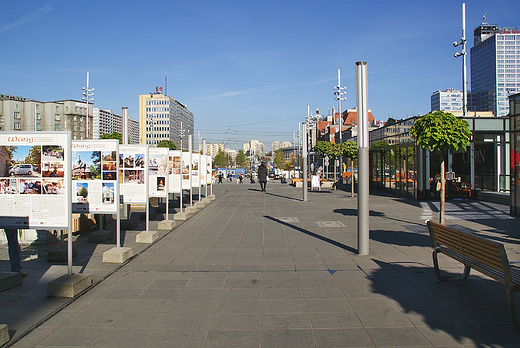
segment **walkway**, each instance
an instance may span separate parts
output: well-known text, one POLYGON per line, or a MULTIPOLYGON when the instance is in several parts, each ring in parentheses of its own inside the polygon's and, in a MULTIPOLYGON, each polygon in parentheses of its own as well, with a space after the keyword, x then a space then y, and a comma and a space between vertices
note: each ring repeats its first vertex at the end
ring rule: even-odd
MULTIPOLYGON (((438 283, 433 271, 430 242, 424 223, 426 214, 436 219, 435 204, 425 205, 407 198, 373 194, 370 198, 370 256, 363 257, 356 254, 357 226, 357 200, 344 191, 309 192, 309 202, 301 202, 301 189, 270 181, 266 193, 260 192, 258 185, 227 183, 214 187, 218 199, 171 232, 13 345, 19 347, 325 347, 516 347, 520 341, 520 334, 512 331, 508 315, 503 285, 475 272, 466 282, 438 283)), ((520 261, 518 219, 509 217, 503 206, 466 201, 457 201, 448 205, 449 225, 472 229, 506 244, 510 261, 520 261)), ((34 316, 41 317, 41 311, 52 312, 63 299, 51 299, 36 311, 29 311, 17 321, 19 329, 34 316)), ((448 259, 441 259, 441 268, 459 274, 462 268, 448 259)), ((94 251, 84 267, 99 262, 100 253, 94 251)), ((7 301, 5 292, 0 294, 0 311, 4 311, 7 301)), ((108 275, 99 265, 89 269, 108 275)), ((10 290, 12 295, 24 286, 10 290)))

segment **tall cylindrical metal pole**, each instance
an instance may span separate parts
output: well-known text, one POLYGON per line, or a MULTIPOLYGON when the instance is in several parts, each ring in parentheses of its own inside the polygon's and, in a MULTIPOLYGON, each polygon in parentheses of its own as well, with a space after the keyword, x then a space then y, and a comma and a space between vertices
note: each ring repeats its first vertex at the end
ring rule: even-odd
POLYGON ((86 131, 86 139, 90 138, 89 137, 89 129, 88 125, 89 111, 89 72, 87 72, 86 91, 86 131))
POLYGON ((369 162, 368 120, 367 89, 367 62, 356 62, 356 80, 357 102, 358 124, 358 255, 369 255, 369 162))
POLYGON ((466 56, 466 24, 465 7, 465 3, 463 3, 462 6, 462 44, 463 66, 463 72, 462 70, 463 78, 463 117, 467 116, 467 79, 466 56))
POLYGON ((302 164, 303 170, 302 184, 303 190, 303 202, 307 201, 307 175, 308 177, 307 168, 307 127, 306 123, 302 123, 302 134, 306 135, 305 136, 305 139, 302 143, 302 148, 303 154, 302 152, 303 166, 302 164))
POLYGON ((183 211, 183 175, 182 171, 183 161, 183 152, 182 154, 183 148, 183 135, 182 120, 180 123, 180 194, 179 198, 180 210, 181 214, 183 211))
MULTIPOLYGON (((341 99, 341 84, 340 73, 340 69, 338 69, 338 93, 339 123, 339 140, 340 146, 342 143, 342 127, 343 121, 342 117, 341 104, 342 97, 341 99)), ((339 165, 340 169, 339 172, 340 178, 342 178, 343 170, 343 156, 339 156, 339 165)))
POLYGON ((203 155, 205 159, 204 164, 204 169, 205 173, 204 177, 205 183, 205 198, 209 197, 208 196, 208 180, 207 176, 208 174, 207 165, 206 148, 206 139, 203 139, 203 155))
POLYGON ((193 153, 192 144, 192 135, 190 134, 189 133, 188 138, 189 146, 188 144, 189 158, 189 165, 188 163, 189 169, 189 180, 190 184, 189 188, 190 196, 190 206, 193 206, 193 194, 192 169, 193 171, 192 164, 192 151, 193 153))
POLYGON ((123 121, 122 128, 122 144, 128 144, 128 107, 123 107, 122 110, 122 123, 123 121))

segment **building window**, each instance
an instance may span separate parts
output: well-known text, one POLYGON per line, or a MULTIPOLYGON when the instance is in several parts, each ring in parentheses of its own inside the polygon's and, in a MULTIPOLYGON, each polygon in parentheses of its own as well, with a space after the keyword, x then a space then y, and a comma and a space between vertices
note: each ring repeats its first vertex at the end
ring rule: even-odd
POLYGON ((60 125, 59 124, 55 124, 55 131, 59 131, 60 129, 60 125))
POLYGON ((36 115, 36 119, 39 120, 41 120, 41 113, 37 113, 36 115))
POLYGON ((39 123, 37 123, 37 131, 41 131, 41 124, 39 123))
POLYGON ((55 114, 55 121, 60 121, 61 119, 60 114, 55 114))
POLYGON ((14 112, 14 119, 20 119, 21 117, 20 116, 20 112, 14 112))
POLYGON ((16 130, 20 130, 21 128, 20 124, 19 122, 15 122, 14 125, 14 129, 16 130))

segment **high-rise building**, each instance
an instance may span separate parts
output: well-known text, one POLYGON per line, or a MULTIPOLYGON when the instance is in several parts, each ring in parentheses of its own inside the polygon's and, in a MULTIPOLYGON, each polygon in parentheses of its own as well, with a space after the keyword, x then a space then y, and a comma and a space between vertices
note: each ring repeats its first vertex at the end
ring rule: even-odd
POLYGON ((463 92, 453 89, 447 89, 443 91, 438 90, 434 92, 431 97, 431 111, 445 111, 449 112, 462 110, 463 102, 463 92))
POLYGON ((26 98, 7 95, 0 95, 0 130, 9 131, 71 131, 72 135, 72 139, 92 139, 93 120, 92 115, 92 104, 89 103, 89 120, 87 124, 86 119, 86 113, 87 104, 76 100, 65 100, 48 102, 44 102, 33 100, 26 98), (87 125, 89 130, 87 137, 87 125))
MULTIPOLYGON (((206 155, 212 156, 214 157, 220 151, 218 150, 224 151, 225 147, 225 144, 223 143, 210 143, 206 142, 206 155)), ((199 143, 199 147, 198 149, 199 153, 202 153, 203 145, 203 143, 199 143)))
POLYGON ((511 28, 498 28, 498 25, 487 24, 484 17, 483 23, 478 27, 474 29, 474 46, 470 49, 471 77, 471 99, 468 103, 468 110, 493 111, 495 116, 505 116, 509 113, 508 95, 520 92, 520 30, 511 28))
POLYGON ((282 147, 282 143, 279 141, 273 141, 271 146, 271 150, 273 154, 279 149, 282 147))
POLYGON ((183 143, 183 150, 188 150, 188 134, 194 134, 194 116, 187 108, 187 106, 180 103, 172 97, 162 94, 162 88, 158 87, 155 93, 139 96, 139 144, 155 145, 162 140, 169 140, 174 142, 179 150, 180 148, 180 134, 181 124, 184 132, 183 143))
MULTIPOLYGON (((101 136, 105 134, 110 134, 114 132, 123 133, 122 128, 122 116, 116 114, 111 110, 107 109, 93 108, 93 130, 92 139, 100 139, 101 136)), ((129 144, 139 144, 139 122, 133 119, 129 118, 128 127, 129 144)))

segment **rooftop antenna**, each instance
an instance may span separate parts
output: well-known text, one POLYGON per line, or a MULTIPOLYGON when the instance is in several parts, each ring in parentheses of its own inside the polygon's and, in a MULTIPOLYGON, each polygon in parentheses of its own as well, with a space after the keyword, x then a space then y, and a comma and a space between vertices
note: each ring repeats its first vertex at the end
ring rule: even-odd
POLYGON ((486 24, 486 13, 483 13, 483 24, 486 24))
POLYGON ((167 82, 167 69, 166 67, 165 74, 165 93, 164 91, 165 96, 168 96, 167 91, 167 85, 168 87, 167 82))

